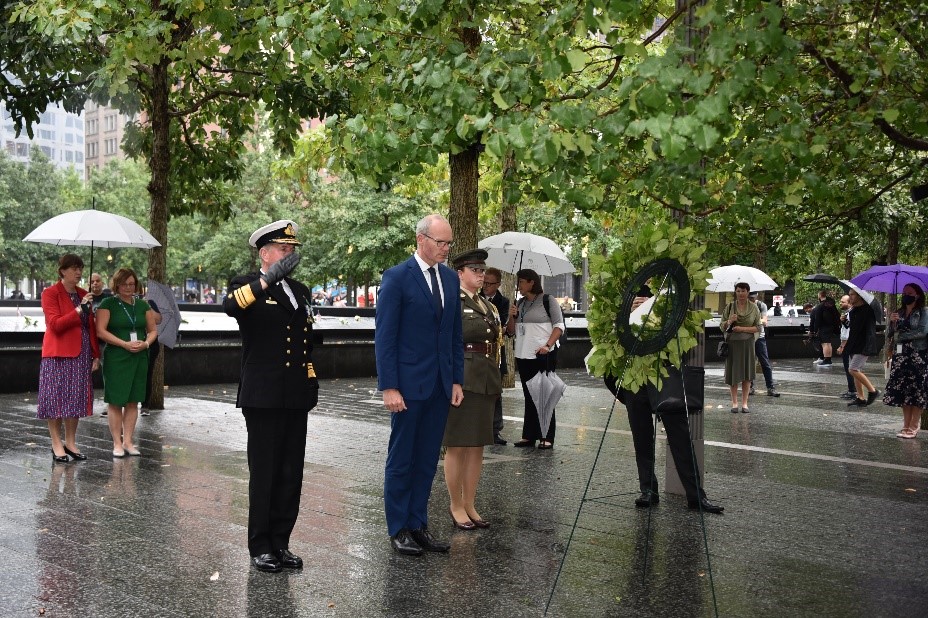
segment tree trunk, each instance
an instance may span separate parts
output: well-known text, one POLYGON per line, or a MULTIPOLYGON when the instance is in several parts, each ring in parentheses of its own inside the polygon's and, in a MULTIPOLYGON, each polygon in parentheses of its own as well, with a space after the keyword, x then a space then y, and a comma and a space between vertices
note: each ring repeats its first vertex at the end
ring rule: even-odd
POLYGON ((455 248, 452 253, 456 255, 462 251, 476 248, 477 244, 479 206, 478 201, 479 172, 478 168, 480 144, 475 143, 460 153, 449 155, 450 173, 450 194, 449 219, 455 241, 455 248))
MULTIPOLYGON (((153 66, 150 116, 149 120, 152 130, 152 149, 149 161, 151 179, 148 188, 151 201, 150 224, 150 232, 162 245, 150 250, 148 278, 158 282, 165 282, 167 241, 167 224, 169 216, 170 192, 169 178, 171 161, 170 144, 170 121, 168 101, 169 94, 168 65, 167 60, 153 66)), ((156 361, 153 373, 149 403, 151 409, 164 409, 164 359, 166 354, 162 353, 156 361)))
MULTIPOLYGON (((515 173, 517 167, 517 163, 513 152, 509 150, 503 163, 502 174, 502 203, 499 218, 499 232, 516 231, 517 225, 517 204, 509 202, 507 198, 507 187, 515 173)), ((507 359, 511 359, 507 366, 508 372, 502 377, 502 384, 504 388, 511 388, 515 386, 515 364, 513 340, 507 337, 505 343, 507 359)), ((514 303, 516 282, 514 274, 503 272, 501 279, 500 292, 510 296, 510 302, 514 303)))

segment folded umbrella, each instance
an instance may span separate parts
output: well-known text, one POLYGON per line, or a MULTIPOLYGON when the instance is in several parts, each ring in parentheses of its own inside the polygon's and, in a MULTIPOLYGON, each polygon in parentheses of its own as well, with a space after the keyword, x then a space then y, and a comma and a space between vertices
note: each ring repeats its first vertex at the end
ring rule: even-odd
POLYGON ((538 412, 541 435, 546 436, 548 432, 555 407, 563 395, 566 389, 566 385, 560 377, 553 371, 548 372, 540 371, 526 382, 526 387, 538 412))

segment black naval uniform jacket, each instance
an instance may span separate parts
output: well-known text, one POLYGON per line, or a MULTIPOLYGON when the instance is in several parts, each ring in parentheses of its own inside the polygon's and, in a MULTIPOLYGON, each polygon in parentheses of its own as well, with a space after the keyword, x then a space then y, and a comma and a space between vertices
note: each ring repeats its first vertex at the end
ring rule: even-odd
POLYGON ((223 302, 224 311, 239 323, 242 340, 242 367, 236 407, 308 410, 314 408, 318 399, 318 382, 312 361, 313 334, 312 330, 311 293, 306 286, 290 278, 285 278, 300 307, 295 310, 288 296, 279 283, 262 291, 258 272, 233 278, 230 283, 230 290, 223 302))

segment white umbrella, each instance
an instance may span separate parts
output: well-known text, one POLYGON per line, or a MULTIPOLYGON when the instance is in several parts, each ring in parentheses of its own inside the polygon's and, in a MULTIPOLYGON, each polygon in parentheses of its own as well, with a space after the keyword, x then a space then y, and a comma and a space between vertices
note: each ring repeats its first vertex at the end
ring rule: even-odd
POLYGON ((525 383, 528 391, 537 410, 541 429, 541 433, 543 437, 547 435, 554 409, 566 390, 566 385, 560 377, 553 371, 549 372, 540 371, 525 383))
POLYGON ((554 276, 567 273, 573 273, 576 269, 561 249, 551 240, 545 237, 523 232, 505 232, 483 239, 478 244, 478 248, 488 251, 487 265, 513 274, 522 269, 532 269, 541 276, 554 276))
POLYGON ((65 213, 52 218, 40 225, 22 240, 24 241, 50 244, 115 248, 125 247, 150 248, 161 246, 159 242, 147 231, 132 220, 122 216, 95 210, 79 210, 65 213))
POLYGON ((715 292, 727 292, 734 291, 736 284, 742 282, 747 283, 752 291, 774 290, 778 287, 777 283, 764 272, 756 268, 738 265, 732 265, 715 268, 711 270, 706 291, 715 292))
POLYGON ((65 213, 54 217, 41 224, 25 237, 22 241, 70 246, 91 246, 90 270, 93 270, 93 251, 94 247, 116 248, 129 247, 149 249, 161 245, 149 232, 130 219, 119 215, 95 210, 79 210, 65 213))
POLYGON ((168 286, 149 278, 147 283, 146 300, 152 300, 157 304, 158 310, 162 317, 161 323, 157 326, 159 342, 169 348, 173 348, 176 344, 180 323, 180 311, 172 289, 168 286))

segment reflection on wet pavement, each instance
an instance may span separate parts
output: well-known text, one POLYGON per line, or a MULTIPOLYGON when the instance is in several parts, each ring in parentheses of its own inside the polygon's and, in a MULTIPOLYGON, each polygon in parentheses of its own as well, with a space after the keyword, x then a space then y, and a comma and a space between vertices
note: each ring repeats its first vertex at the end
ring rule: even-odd
MULTIPOLYGON (((448 499, 439 470, 431 504, 431 531, 453 543, 450 554, 408 558, 391 553, 382 516, 382 486, 389 422, 371 379, 324 381, 319 406, 310 416, 301 514, 290 546, 307 564, 303 571, 271 575, 250 570, 246 546, 247 478, 244 420, 234 406, 235 384, 169 388, 165 410, 141 419, 137 437, 144 457, 113 460, 105 420, 97 416, 81 421, 78 438, 88 462, 52 465, 45 423, 34 420, 35 393, 0 396, 0 561, 0 616, 51 616, 541 616, 551 595, 550 616, 703 616, 718 615, 898 616, 919 614, 928 596, 925 516, 928 499, 928 450, 925 439, 898 440, 901 412, 878 404, 855 411, 838 398, 844 384, 843 372, 810 370, 806 361, 779 362, 774 368, 782 398, 753 397, 751 415, 730 415, 721 365, 707 367, 706 486, 710 498, 726 506, 725 516, 706 516, 705 527, 682 497, 666 493, 651 513, 633 506, 638 486, 628 425, 621 407, 606 428, 612 402, 600 381, 576 372, 561 373, 570 386, 558 410, 558 441, 551 452, 489 446, 478 498, 480 512, 494 523, 488 530, 454 532, 447 517, 448 499), (589 480, 591 501, 579 504, 589 480), (590 474, 605 429, 600 461, 590 474)), ((521 436, 522 390, 505 391, 506 436, 511 442, 521 436)), ((664 440, 657 440, 658 462, 664 462, 664 440)))

